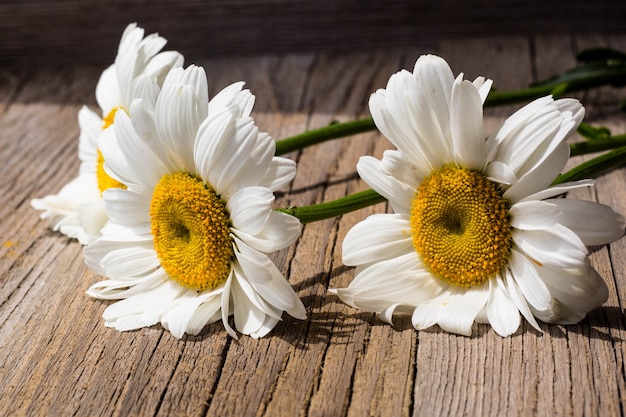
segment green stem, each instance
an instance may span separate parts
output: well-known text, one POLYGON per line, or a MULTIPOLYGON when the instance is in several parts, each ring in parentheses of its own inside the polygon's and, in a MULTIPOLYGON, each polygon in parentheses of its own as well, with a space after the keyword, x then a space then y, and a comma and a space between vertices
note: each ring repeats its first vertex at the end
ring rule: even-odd
POLYGON ((303 223, 309 223, 335 217, 363 208, 386 201, 386 199, 374 191, 370 189, 328 202, 302 207, 288 207, 277 210, 297 217, 303 223))
POLYGON ((589 160, 560 175, 553 181, 552 185, 589 178, 593 178, 612 169, 619 167, 626 164, 626 146, 623 146, 589 160))
POLYGON ((485 107, 490 107, 499 106, 533 100, 551 94, 557 98, 569 93, 617 83, 626 79, 626 69, 620 67, 618 68, 604 68, 579 74, 573 74, 564 81, 547 83, 519 90, 504 92, 500 92, 496 90, 492 90, 488 96, 485 103, 485 107))
POLYGON ((613 149, 621 147, 626 145, 626 134, 611 136, 610 139, 588 141, 573 143, 570 146, 571 151, 570 156, 576 156, 613 149))
POLYGON ((315 129, 290 137, 277 141, 275 154, 280 155, 284 154, 326 141, 377 129, 372 118, 364 118, 342 123, 335 122, 324 127, 315 129))

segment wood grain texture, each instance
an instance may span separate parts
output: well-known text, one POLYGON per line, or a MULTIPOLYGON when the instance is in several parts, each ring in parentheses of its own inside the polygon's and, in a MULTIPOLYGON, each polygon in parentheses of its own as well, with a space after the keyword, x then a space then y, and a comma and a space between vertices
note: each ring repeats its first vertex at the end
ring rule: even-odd
POLYGON ((188 55, 207 57, 248 54, 340 50, 398 45, 431 44, 443 38, 461 38, 478 35, 498 37, 558 33, 623 33, 623 17, 626 13, 626 3, 616 0, 599 0, 588 2, 525 0, 476 0, 469 4, 460 0, 426 1, 392 0, 381 1, 371 0, 188 0, 183 2, 172 0, 143 0, 139 1, 103 0, 96 2, 69 0, 23 0, 19 2, 5 0, 0 2, 0 62, 25 66, 80 62, 103 64, 111 62, 120 34, 128 22, 136 21, 151 32, 159 32, 171 41, 170 46, 188 55))
MULTIPOLYGON (((272 256, 306 305, 309 316, 304 322, 287 317, 264 339, 230 339, 220 324, 208 325, 200 335, 177 340, 159 326, 123 333, 104 327, 101 314, 109 303, 88 298, 84 291, 100 278, 84 266, 81 245, 49 230, 30 206, 30 199, 56 192, 77 174, 77 112, 84 103, 95 109, 94 88, 103 66, 68 65, 56 68, 0 69, 0 308, 0 415, 99 416, 498 416, 506 415, 605 416, 622 415, 626 393, 624 302, 626 298, 626 239, 592 250, 591 261, 610 286, 610 299, 576 326, 541 325, 543 334, 524 323, 512 337, 501 338, 487 325, 475 325, 473 338, 451 335, 436 327, 418 333, 411 327, 410 317, 398 317, 393 327, 383 323, 373 315, 345 306, 326 289, 348 285, 355 272, 341 263, 341 243, 350 227, 370 214, 389 210, 384 203, 333 219, 306 225, 298 242, 272 256)), ((480 37, 357 53, 317 52, 239 57, 187 57, 207 69, 211 93, 242 79, 257 97, 254 114, 258 125, 278 139, 332 122, 366 115, 368 96, 400 68, 411 68, 420 53, 435 52, 448 59, 455 73, 463 71, 469 79, 481 74, 493 78, 498 89, 519 88, 572 66, 575 54, 583 48, 602 45, 626 49, 626 37, 611 34, 576 36, 553 34, 544 36, 480 37)), ((367 188, 354 171, 360 155, 380 156, 391 145, 374 132, 321 144, 287 156, 298 162, 298 173, 290 188, 279 194, 277 205, 305 205, 329 200, 367 188)), ((587 107, 588 122, 607 125, 616 132, 626 132, 626 121, 615 105, 625 90, 607 89, 578 95, 587 107)), ((575 191, 572 196, 607 203, 626 214, 626 169, 603 175, 593 189, 575 191)), ((498 127, 514 106, 487 111, 485 126, 490 131, 498 127)))

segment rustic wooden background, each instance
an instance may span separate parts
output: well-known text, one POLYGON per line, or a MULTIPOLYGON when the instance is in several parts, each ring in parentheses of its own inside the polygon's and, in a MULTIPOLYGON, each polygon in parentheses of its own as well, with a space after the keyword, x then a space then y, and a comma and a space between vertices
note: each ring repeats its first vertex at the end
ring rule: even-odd
MULTIPOLYGON (((120 1, 102 17, 124 23, 110 29, 93 28, 108 38, 96 39, 86 31, 61 25, 50 34, 35 31, 42 25, 70 21, 55 17, 56 3, 42 0, 30 16, 35 26, 18 33, 0 30, 0 52, 6 63, 0 71, 0 416, 383 416, 624 415, 626 335, 623 303, 626 298, 626 238, 602 248, 593 248, 592 261, 610 287, 610 299, 577 326, 542 325, 543 334, 524 324, 514 336, 502 339, 487 326, 476 324, 472 338, 447 334, 435 328, 417 333, 406 318, 399 318, 393 328, 370 315, 343 305, 326 288, 347 286, 354 272, 341 264, 341 242, 351 226, 371 213, 387 210, 383 204, 334 219, 306 225, 300 241, 273 256, 310 311, 306 322, 286 317, 264 340, 230 339, 219 323, 208 327, 198 336, 177 340, 159 326, 126 333, 104 328, 101 315, 108 303, 88 298, 84 291, 100 278, 84 266, 81 245, 49 230, 30 206, 30 199, 56 192, 77 174, 77 112, 84 103, 95 109, 94 89, 100 73, 115 53, 103 47, 114 48, 126 23, 141 18, 126 12, 120 1)), ((180 46, 189 61, 206 67, 212 92, 242 79, 257 97, 254 114, 259 126, 278 139, 335 121, 368 115, 367 100, 397 69, 410 68, 421 53, 437 53, 447 59, 455 72, 492 77, 498 89, 520 88, 574 65, 577 51, 602 45, 626 50, 626 36, 614 30, 615 15, 607 14, 607 32, 595 20, 589 31, 579 31, 563 22, 534 34, 521 31, 502 38, 487 30, 464 33, 442 21, 423 24, 448 28, 450 38, 404 36, 395 45, 391 24, 384 40, 349 38, 353 51, 325 47, 329 34, 309 32, 308 44, 297 49, 298 34, 273 51, 261 37, 253 55, 254 36, 237 54, 238 34, 226 33, 220 42, 233 48, 226 58, 184 38, 198 39, 203 22, 180 20, 178 15, 161 16, 159 22, 176 19, 161 28, 150 27, 180 46)), ((322 144, 288 156, 298 161, 298 174, 290 189, 279 197, 278 205, 304 205, 333 199, 367 187, 356 177, 354 165, 361 154, 381 155, 390 145, 377 133, 369 133, 322 144)), ((626 132, 626 120, 616 104, 626 95, 624 90, 607 88, 577 95, 587 107, 587 122, 606 125, 617 133, 626 132)), ((607 203, 626 214, 626 168, 602 176, 594 189, 577 191, 573 196, 607 203)), ((5 26, 28 21, 25 9, 0 3, 0 23, 5 26)), ((514 106, 487 111, 487 130, 495 129, 514 106)), ((218 3, 223 13, 245 7, 244 2, 218 3)), ((263 23, 232 15, 233 26, 263 23)), ((84 2, 84 17, 91 24, 97 20, 84 2)), ((353 7, 358 3, 373 9, 376 2, 342 2, 353 7)), ((157 27, 155 13, 146 11, 150 23, 157 27)), ((594 9, 591 2, 583 10, 589 17, 594 9)))
POLYGON ((109 63, 114 58, 119 34, 130 21, 137 21, 150 32, 159 32, 168 37, 171 46, 189 57, 208 56, 219 57, 255 53, 276 53, 337 50, 366 47, 386 47, 390 45, 414 46, 416 41, 458 38, 479 35, 496 37, 547 34, 625 33, 626 2, 619 0, 574 1, 566 0, 436 0, 184 0, 94 0, 0 0, 0 62, 18 62, 24 64, 48 64, 52 62, 72 65, 77 62, 98 64, 109 63))

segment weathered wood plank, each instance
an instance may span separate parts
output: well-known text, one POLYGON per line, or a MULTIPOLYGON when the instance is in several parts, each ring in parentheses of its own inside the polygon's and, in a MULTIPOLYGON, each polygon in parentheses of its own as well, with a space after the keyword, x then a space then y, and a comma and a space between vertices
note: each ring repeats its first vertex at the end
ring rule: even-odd
POLYGON ((366 2, 350 0, 333 1, 279 0, 228 1, 224 0, 178 2, 171 0, 153 0, 138 2, 110 0, 88 3, 69 0, 55 1, 28 0, 19 2, 0 2, 0 61, 28 65, 42 65, 70 63, 89 63, 106 64, 111 62, 121 32, 129 21, 137 21, 151 32, 159 32, 171 41, 171 46, 187 55, 206 57, 212 56, 333 50, 347 51, 364 47, 385 47, 437 41, 443 38, 464 38, 468 35, 497 37, 555 33, 623 32, 622 17, 626 11, 624 3, 610 0, 572 3, 562 0, 548 2, 539 0, 520 1, 506 0, 495 3, 491 0, 476 0, 469 8, 464 1, 419 2, 403 0, 373 1, 366 2))

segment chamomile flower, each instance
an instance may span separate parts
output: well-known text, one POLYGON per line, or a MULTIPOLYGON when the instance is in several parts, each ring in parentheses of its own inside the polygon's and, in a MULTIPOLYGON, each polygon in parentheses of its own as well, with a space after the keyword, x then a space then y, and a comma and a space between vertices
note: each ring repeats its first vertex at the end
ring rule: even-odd
POLYGON ((390 323, 394 312, 411 312, 415 329, 425 329, 437 324, 444 330, 470 336, 474 321, 489 323, 498 334, 504 336, 514 333, 520 325, 520 313, 533 327, 540 330, 536 319, 552 323, 576 323, 608 298, 607 285, 589 263, 587 246, 605 244, 620 238, 624 231, 624 218, 609 207, 593 202, 558 197, 570 190, 593 185, 590 179, 550 186, 569 159, 569 148, 565 141, 583 119, 584 110, 577 100, 545 97, 528 104, 514 114, 492 135, 485 139, 483 128, 483 104, 492 82, 481 77, 471 82, 463 79, 462 73, 455 79, 447 63, 437 56, 421 56, 412 73, 405 70, 392 75, 386 88, 377 91, 370 98, 370 109, 377 127, 398 149, 385 151, 382 161, 366 155, 359 160, 357 169, 361 177, 377 192, 388 199, 394 213, 373 215, 351 228, 343 243, 343 262, 356 267, 356 276, 347 288, 332 290, 347 304, 367 311, 378 312, 381 318, 390 323))
POLYGON ((79 158, 81 162, 78 177, 68 183, 57 195, 49 195, 41 199, 34 199, 31 204, 35 209, 43 211, 41 218, 50 218, 52 228, 85 244, 99 236, 107 218, 101 198, 102 191, 112 187, 122 187, 123 185, 109 177, 103 169, 103 159, 98 147, 98 142, 101 132, 112 124, 116 112, 121 109, 128 112, 132 100, 139 95, 144 78, 150 78, 161 84, 171 68, 183 65, 183 57, 178 52, 172 51, 159 52, 165 45, 167 41, 155 33, 144 37, 144 30, 131 23, 123 32, 115 62, 102 73, 96 88, 96 98, 103 116, 99 116, 85 106, 81 109, 78 116, 80 129, 79 144, 79 158))
POLYGON ((174 68, 165 80, 161 91, 154 82, 144 86, 144 96, 131 104, 130 117, 123 111, 116 114, 112 135, 100 142, 107 172, 127 187, 107 189, 102 195, 110 220, 102 231, 102 236, 87 246, 85 252, 87 264, 108 279, 93 285, 87 294, 100 299, 120 300, 107 307, 103 315, 106 325, 122 331, 135 329, 160 323, 176 337, 198 334, 206 324, 221 320, 230 336, 238 337, 227 318, 234 313, 234 327, 241 333, 261 338, 274 328, 284 311, 303 320, 307 314, 299 298, 267 254, 286 247, 298 238, 302 226, 295 217, 273 210, 274 191, 288 183, 295 176, 295 162, 274 156, 275 144, 270 136, 259 131, 250 115, 255 97, 239 83, 226 87, 209 102, 206 77, 202 67, 174 68))

